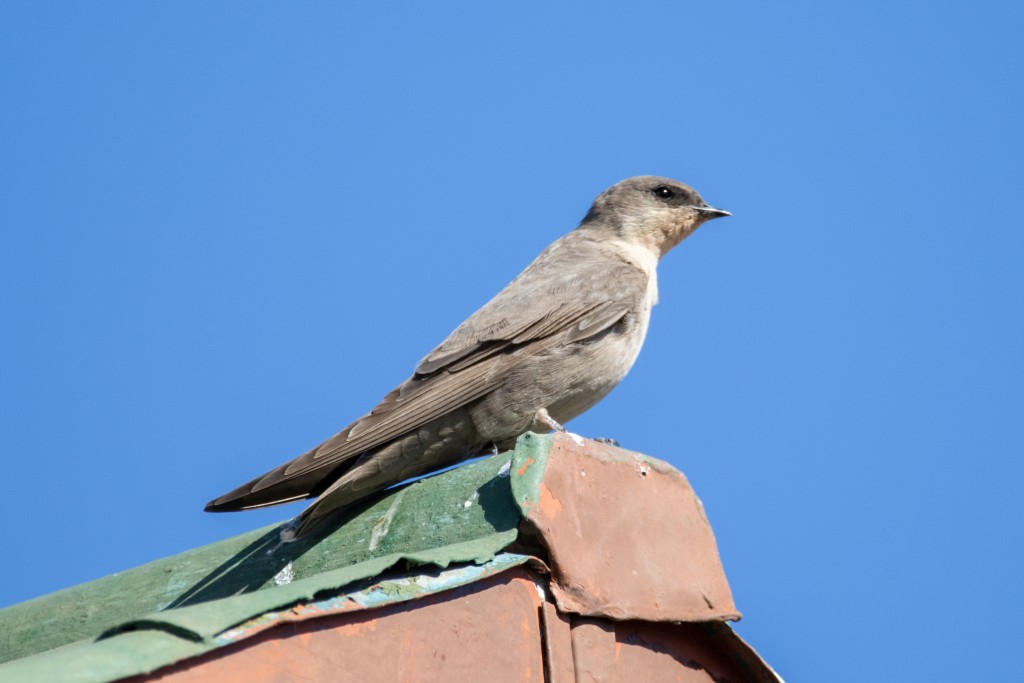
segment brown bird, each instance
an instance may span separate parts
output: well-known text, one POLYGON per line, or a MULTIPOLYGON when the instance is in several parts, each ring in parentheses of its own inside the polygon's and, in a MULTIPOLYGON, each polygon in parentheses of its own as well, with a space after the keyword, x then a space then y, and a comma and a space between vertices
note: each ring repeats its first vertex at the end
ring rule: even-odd
POLYGON ((621 381, 636 360, 647 331, 651 308, 657 301, 656 267, 659 259, 707 220, 731 214, 709 206, 692 187, 665 177, 641 176, 624 180, 599 195, 577 228, 549 246, 501 292, 470 317, 420 362, 412 376, 389 394, 373 410, 315 448, 207 504, 206 511, 236 511, 319 497, 298 519, 296 535, 302 535, 327 513, 351 504, 392 485, 478 455, 495 446, 507 444, 526 431, 563 430, 562 424, 592 407, 621 381))

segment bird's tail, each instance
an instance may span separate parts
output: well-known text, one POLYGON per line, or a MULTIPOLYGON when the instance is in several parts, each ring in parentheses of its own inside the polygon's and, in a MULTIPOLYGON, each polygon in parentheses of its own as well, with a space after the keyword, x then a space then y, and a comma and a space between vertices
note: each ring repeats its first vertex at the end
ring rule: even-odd
POLYGON ((316 468, 306 473, 295 476, 286 476, 285 471, 291 463, 286 463, 211 501, 205 507, 205 512, 231 512, 272 506, 319 496, 328 486, 353 465, 350 461, 344 461, 334 468, 316 468))

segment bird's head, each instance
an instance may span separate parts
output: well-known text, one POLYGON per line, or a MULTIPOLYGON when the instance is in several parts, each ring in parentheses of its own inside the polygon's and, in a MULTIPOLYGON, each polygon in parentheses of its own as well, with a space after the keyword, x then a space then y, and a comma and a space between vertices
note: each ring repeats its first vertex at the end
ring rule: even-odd
POLYGON ((688 236, 707 220, 731 215, 729 212, 709 206, 693 188, 681 182, 659 176, 637 176, 620 182, 599 195, 580 225, 581 229, 609 232, 617 238, 650 248, 662 256, 688 236))

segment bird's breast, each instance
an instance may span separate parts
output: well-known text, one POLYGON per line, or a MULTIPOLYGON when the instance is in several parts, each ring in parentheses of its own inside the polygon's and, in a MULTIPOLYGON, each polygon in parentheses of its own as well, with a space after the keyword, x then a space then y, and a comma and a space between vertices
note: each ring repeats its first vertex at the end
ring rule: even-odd
POLYGON ((637 359, 647 333, 651 311, 657 297, 657 281, 653 270, 643 269, 649 276, 644 292, 633 298, 634 304, 618 322, 595 336, 569 343, 554 343, 539 352, 516 357, 499 386, 471 408, 470 413, 479 433, 497 441, 514 437, 528 429, 544 429, 542 425, 534 425, 533 418, 538 408, 545 408, 556 421, 564 423, 591 408, 613 389, 626 375, 637 359))
POLYGON ((563 385, 547 406, 551 415, 561 422, 570 420, 593 406, 612 390, 627 374, 634 364, 640 352, 647 333, 652 308, 657 295, 656 279, 652 273, 647 289, 638 306, 627 314, 614 326, 596 338, 581 342, 572 350, 573 362, 581 371, 572 373, 566 373, 566 377, 574 379, 563 385))
POLYGON ((621 374, 616 381, 620 381, 628 372, 637 359, 645 339, 649 327, 651 311, 657 301, 658 293, 656 273, 652 271, 649 277, 647 288, 643 298, 635 311, 627 315, 620 324, 625 328, 618 338, 620 348, 616 351, 620 355, 621 363, 617 364, 621 374))

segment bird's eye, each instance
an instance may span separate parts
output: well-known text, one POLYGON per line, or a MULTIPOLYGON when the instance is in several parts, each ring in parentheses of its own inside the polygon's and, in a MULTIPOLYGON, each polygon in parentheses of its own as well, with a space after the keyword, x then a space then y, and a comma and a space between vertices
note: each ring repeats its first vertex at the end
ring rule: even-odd
POLYGON ((652 191, 658 198, 667 200, 673 198, 676 193, 672 188, 665 186, 659 186, 652 191))

